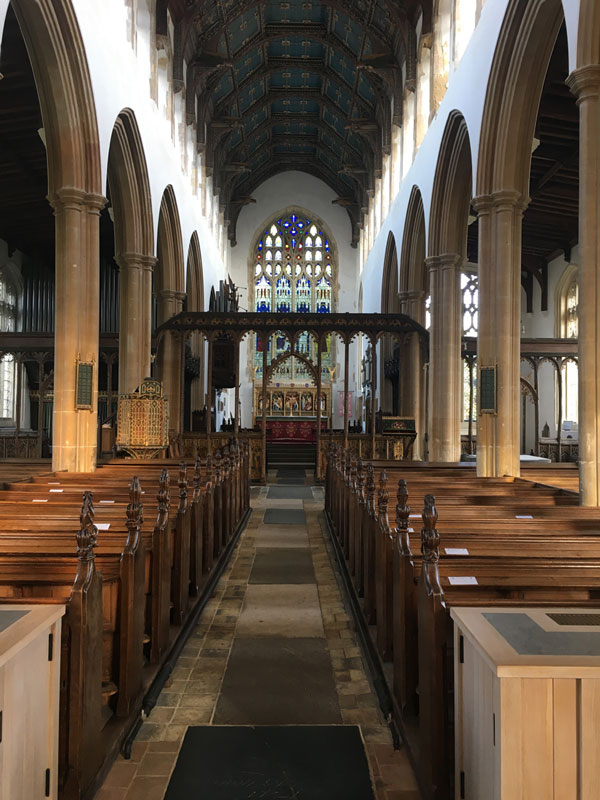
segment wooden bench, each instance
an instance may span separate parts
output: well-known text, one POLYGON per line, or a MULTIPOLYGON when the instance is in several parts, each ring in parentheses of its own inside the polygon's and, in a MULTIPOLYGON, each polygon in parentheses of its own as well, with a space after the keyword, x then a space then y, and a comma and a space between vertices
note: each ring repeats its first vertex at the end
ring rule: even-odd
POLYGON ((390 681, 397 713, 414 756, 424 797, 439 799, 453 797, 452 772, 452 647, 451 626, 447 610, 450 605, 483 605, 540 604, 579 605, 597 601, 600 572, 599 519, 597 510, 577 507, 575 494, 524 481, 509 479, 483 481, 464 469, 384 464, 390 471, 380 475, 377 488, 373 463, 364 468, 338 451, 330 454, 326 485, 326 508, 368 623, 372 624, 375 642, 382 662, 393 657, 390 681), (438 500, 426 502, 420 532, 408 505, 408 490, 414 498, 436 491, 438 500), (388 486, 389 476, 396 501, 396 525, 390 525, 388 486), (444 521, 443 544, 440 554, 436 504, 444 521))
POLYGON ((142 699, 175 644, 176 639, 211 575, 222 564, 232 538, 240 529, 249 511, 248 450, 234 443, 207 463, 180 464, 176 491, 170 492, 169 477, 162 462, 130 462, 102 468, 92 475, 64 474, 40 477, 28 484, 13 484, 0 495, 0 599, 6 602, 66 602, 67 616, 62 645, 64 672, 60 722, 61 798, 79 798, 90 791, 100 771, 104 771, 140 712, 142 699), (74 555, 74 536, 78 519, 82 545, 74 555), (93 506, 89 486, 93 485, 96 502, 93 506), (48 502, 32 504, 35 498, 48 502))

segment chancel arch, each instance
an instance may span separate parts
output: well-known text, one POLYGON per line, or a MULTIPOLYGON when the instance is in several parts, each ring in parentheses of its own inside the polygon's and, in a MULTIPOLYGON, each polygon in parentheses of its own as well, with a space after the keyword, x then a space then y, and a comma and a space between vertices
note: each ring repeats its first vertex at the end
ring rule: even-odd
MULTIPOLYGON (((157 242, 157 262, 154 272, 154 286, 153 291, 156 304, 156 325, 160 325, 182 310, 185 297, 184 279, 185 275, 182 237, 179 213, 174 192, 172 186, 167 186, 162 197, 159 216, 157 242)), ((159 342, 156 359, 156 376, 163 382, 165 394, 169 401, 169 427, 176 433, 181 433, 182 417, 183 374, 183 344, 179 335, 169 330, 159 342)))
POLYGON ((132 392, 150 372, 151 302, 152 272, 156 259, 154 255, 154 232, 147 164, 135 114, 131 109, 124 109, 116 120, 111 139, 108 162, 108 186, 114 221, 115 259, 120 269, 119 390, 122 394, 132 392))
POLYGON ((427 264, 431 302, 429 393, 430 400, 429 441, 431 460, 455 462, 461 458, 460 427, 462 415, 462 372, 461 341, 463 316, 462 309, 461 275, 466 258, 468 225, 472 186, 471 151, 466 123, 462 115, 456 110, 449 115, 440 149, 434 180, 429 227, 427 264))

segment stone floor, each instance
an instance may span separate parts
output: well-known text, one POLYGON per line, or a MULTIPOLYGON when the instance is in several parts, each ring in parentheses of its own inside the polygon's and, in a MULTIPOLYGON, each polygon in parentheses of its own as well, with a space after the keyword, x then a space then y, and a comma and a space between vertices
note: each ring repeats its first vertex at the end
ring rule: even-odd
MULTIPOLYGON (((162 800, 188 725, 349 724, 360 726, 368 757, 377 800, 416 800, 420 797, 405 751, 393 749, 390 733, 365 670, 352 620, 346 608, 323 518, 323 489, 309 486, 308 476, 301 485, 292 485, 288 474, 280 473, 280 484, 252 489, 253 513, 231 560, 156 705, 138 733, 130 760, 117 759, 95 800, 162 800)), ((270 483, 278 483, 277 473, 270 473, 270 483)))

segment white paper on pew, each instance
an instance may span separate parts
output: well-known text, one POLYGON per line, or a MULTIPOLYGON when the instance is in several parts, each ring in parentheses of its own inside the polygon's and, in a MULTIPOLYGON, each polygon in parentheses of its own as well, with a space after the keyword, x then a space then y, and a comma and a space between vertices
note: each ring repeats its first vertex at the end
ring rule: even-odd
POLYGON ((62 489, 50 489, 49 492, 52 493, 61 493, 65 491, 62 489))
POLYGON ((411 514, 410 513, 409 518, 413 519, 417 519, 421 518, 422 515, 420 514, 411 514))
POLYGON ((110 523, 95 523, 96 528, 99 530, 108 530, 110 527, 110 523))
POLYGON ((32 502, 35 503, 45 503, 49 501, 46 499, 33 499, 32 502))
POLYGON ((414 528, 410 527, 412 528, 407 528, 407 532, 410 533, 414 533, 414 528))
POLYGON ((451 585, 477 585, 478 583, 477 578, 473 576, 449 576, 449 581, 451 585))
POLYGON ((451 555, 469 555, 469 552, 467 548, 445 548, 445 550, 446 554, 451 555))
POLYGON ((116 502, 113 500, 100 500, 99 503, 104 504, 113 504, 116 502))
POLYGON ((515 515, 515 518, 518 519, 533 519, 533 516, 531 515, 515 515))
POLYGON ((48 482, 48 485, 60 485, 60 482, 58 481, 51 481, 53 482, 48 482))

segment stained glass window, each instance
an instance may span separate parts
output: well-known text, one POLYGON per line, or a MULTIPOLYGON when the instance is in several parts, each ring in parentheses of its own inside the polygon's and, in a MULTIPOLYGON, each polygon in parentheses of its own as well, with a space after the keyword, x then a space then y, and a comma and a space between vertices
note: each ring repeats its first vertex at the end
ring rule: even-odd
MULTIPOLYGON (((562 366, 563 406, 563 419, 569 421, 578 422, 578 367, 575 361, 568 360, 562 366)), ((565 307, 564 329, 567 338, 578 338, 578 285, 577 280, 573 280, 567 289, 565 307)))
MULTIPOLYGON (((256 247, 254 273, 254 307, 257 312, 298 313, 330 313, 333 309, 333 283, 335 276, 333 252, 325 232, 312 220, 302 215, 292 213, 276 220, 266 228, 256 247)), ((303 360, 293 357, 284 361, 274 374, 274 378, 308 381, 311 377, 310 372, 303 360)), ((304 332, 298 339, 295 349, 315 364, 317 360, 316 343, 310 334, 304 332)), ((273 336, 268 345, 268 363, 290 351, 290 344, 283 335, 273 336)), ((322 376, 324 380, 329 379, 331 362, 331 343, 328 338, 325 350, 322 354, 322 376)), ((262 353, 257 336, 254 355, 254 371, 256 379, 262 380, 262 353)))

